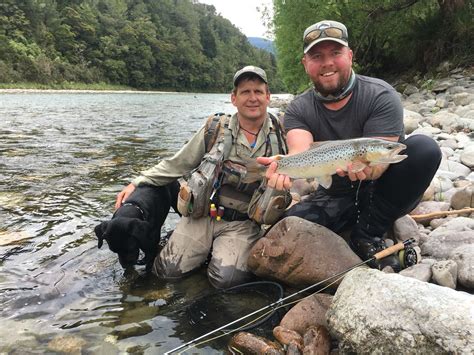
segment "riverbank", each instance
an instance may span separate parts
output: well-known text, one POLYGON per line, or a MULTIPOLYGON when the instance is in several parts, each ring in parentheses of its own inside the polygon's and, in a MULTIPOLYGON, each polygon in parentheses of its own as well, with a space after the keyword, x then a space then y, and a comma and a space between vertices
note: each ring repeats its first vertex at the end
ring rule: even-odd
POLYGON ((89 94, 93 93, 96 94, 167 94, 178 93, 180 92, 162 91, 144 91, 128 89, 118 90, 120 89, 56 89, 30 89, 13 88, 9 89, 0 89, 0 94, 8 94, 15 93, 13 94, 26 93, 52 93, 59 94, 57 93, 72 94, 82 94, 80 93, 89 94))

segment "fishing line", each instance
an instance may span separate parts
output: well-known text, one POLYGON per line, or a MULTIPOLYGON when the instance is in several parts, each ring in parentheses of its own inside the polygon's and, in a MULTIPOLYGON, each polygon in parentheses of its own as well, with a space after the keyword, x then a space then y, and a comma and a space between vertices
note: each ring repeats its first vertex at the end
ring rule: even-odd
POLYGON ((360 215, 360 211, 359 196, 359 192, 362 184, 362 180, 359 180, 356 192, 355 199, 355 205, 357 209, 356 225, 357 224, 359 223, 360 215))
MULTIPOLYGON (((339 281, 342 280, 345 275, 341 275, 333 281, 328 284, 322 288, 309 295, 299 299, 282 304, 268 311, 237 328, 227 331, 223 331, 223 333, 214 337, 207 339, 189 346, 185 349, 177 353, 179 355, 183 354, 187 351, 225 336, 238 331, 252 324, 281 308, 282 308, 298 303, 319 293, 325 290, 333 285, 339 281)), ((174 351, 171 351, 164 354, 172 353, 174 351)))
MULTIPOLYGON (((335 279, 343 276, 348 272, 352 270, 375 260, 380 260, 394 253, 405 249, 410 245, 415 242, 415 239, 411 238, 401 242, 400 242, 377 253, 368 259, 352 266, 347 269, 342 271, 323 280, 294 293, 253 312, 220 327, 216 329, 190 341, 164 353, 165 354, 169 354, 186 347, 213 334, 239 322, 246 318, 253 316, 267 309, 271 308, 273 313, 275 305, 280 305, 285 301, 291 298, 318 286, 332 279, 335 279)), ((328 288, 331 283, 327 286, 328 288)))

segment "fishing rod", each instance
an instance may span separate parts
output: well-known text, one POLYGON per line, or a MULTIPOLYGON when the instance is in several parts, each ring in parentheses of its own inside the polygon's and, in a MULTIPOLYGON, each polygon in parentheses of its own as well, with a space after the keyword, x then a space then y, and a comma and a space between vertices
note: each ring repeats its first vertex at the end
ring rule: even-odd
MULTIPOLYGON (((332 279, 339 277, 352 270, 373 261, 380 260, 386 257, 402 250, 406 248, 416 241, 412 238, 411 238, 401 242, 400 242, 375 254, 370 258, 352 266, 347 269, 329 277, 317 283, 311 285, 305 288, 287 296, 259 309, 209 332, 199 337, 192 340, 164 353, 164 355, 170 354, 190 345, 213 334, 237 323, 247 318, 274 307, 282 304, 283 302, 300 294, 308 291, 332 279)), ((230 334, 233 331, 229 331, 230 334)))

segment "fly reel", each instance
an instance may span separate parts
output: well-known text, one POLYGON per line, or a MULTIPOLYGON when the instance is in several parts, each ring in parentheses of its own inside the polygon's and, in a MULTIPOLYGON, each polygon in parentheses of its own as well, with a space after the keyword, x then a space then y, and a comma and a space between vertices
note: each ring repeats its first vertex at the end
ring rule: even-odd
POLYGON ((406 247, 398 252, 398 256, 400 263, 402 269, 404 269, 414 265, 417 264, 420 259, 418 256, 418 253, 414 247, 410 246, 404 246, 406 247))

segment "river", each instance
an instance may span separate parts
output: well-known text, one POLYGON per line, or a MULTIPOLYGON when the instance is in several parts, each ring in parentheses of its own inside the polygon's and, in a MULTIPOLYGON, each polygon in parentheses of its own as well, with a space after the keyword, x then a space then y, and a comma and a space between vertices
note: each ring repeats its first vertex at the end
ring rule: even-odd
MULTIPOLYGON (((235 113, 228 94, 112 93, 2 93, 0 100, 0 353, 18 354, 66 351, 85 354, 126 353, 162 353, 200 335, 199 329, 192 327, 179 310, 194 298, 209 291, 209 285, 202 271, 177 282, 166 282, 148 274, 140 266, 133 272, 124 273, 115 254, 109 251, 106 244, 99 250, 93 229, 98 223, 111 217, 116 194, 141 170, 172 154, 200 127, 207 115, 217 112, 235 113)), ((201 345, 197 351, 203 353, 222 352, 221 345, 201 345)), ((178 217, 171 212, 164 226, 163 233, 172 229, 178 217)))

